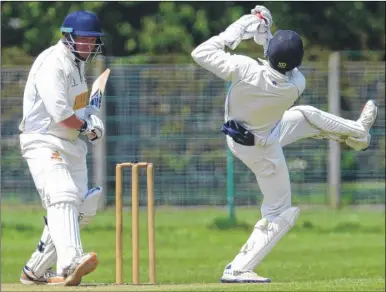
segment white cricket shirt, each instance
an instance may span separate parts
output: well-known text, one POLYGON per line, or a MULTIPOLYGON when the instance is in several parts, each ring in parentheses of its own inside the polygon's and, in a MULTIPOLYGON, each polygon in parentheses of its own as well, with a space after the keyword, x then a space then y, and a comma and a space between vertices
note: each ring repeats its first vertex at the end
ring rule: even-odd
POLYGON ((88 90, 84 72, 84 62, 77 62, 74 55, 71 52, 60 40, 56 45, 52 46, 41 53, 34 62, 28 76, 23 99, 23 119, 19 126, 20 131, 24 133, 38 133, 51 135, 68 140, 75 140, 79 134, 79 130, 66 128, 58 123, 74 114, 76 110, 86 107, 88 100, 88 90))

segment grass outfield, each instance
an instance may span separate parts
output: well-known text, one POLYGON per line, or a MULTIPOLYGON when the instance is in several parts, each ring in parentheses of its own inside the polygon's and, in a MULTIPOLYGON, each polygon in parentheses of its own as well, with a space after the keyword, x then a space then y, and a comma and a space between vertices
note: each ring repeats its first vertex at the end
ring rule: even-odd
MULTIPOLYGON (((237 208, 237 217, 242 224, 232 229, 223 229, 213 226, 214 219, 226 215, 226 211, 218 208, 178 208, 157 208, 156 217, 157 276, 157 286, 143 285, 139 286, 127 285, 123 286, 100 285, 96 283, 112 284, 115 279, 115 217, 113 209, 97 214, 91 225, 82 231, 82 240, 85 251, 95 251, 99 254, 100 264, 95 272, 85 277, 82 287, 65 289, 69 291, 76 290, 109 291, 385 291, 385 221, 384 210, 348 208, 337 212, 321 208, 303 208, 297 224, 289 233, 264 260, 257 270, 259 274, 272 278, 272 284, 254 285, 230 285, 218 284, 223 268, 233 257, 248 237, 258 217, 258 210, 253 208, 237 208)), ((35 248, 40 237, 43 213, 40 207, 2 206, 2 240, 1 279, 3 291, 65 291, 62 287, 28 287, 17 284, 21 269, 35 248)), ((124 223, 125 227, 124 242, 124 281, 131 282, 131 237, 130 214, 128 211, 124 223)), ((141 281, 147 283, 147 258, 146 213, 143 212, 141 230, 141 281)))

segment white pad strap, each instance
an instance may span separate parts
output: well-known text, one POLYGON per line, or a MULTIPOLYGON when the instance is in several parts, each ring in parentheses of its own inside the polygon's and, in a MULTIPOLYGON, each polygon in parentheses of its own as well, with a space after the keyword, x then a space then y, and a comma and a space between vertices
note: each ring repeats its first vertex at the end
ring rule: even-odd
POLYGON ((300 211, 298 207, 291 207, 275 218, 273 222, 269 222, 266 218, 259 220, 255 226, 254 230, 244 246, 241 249, 239 254, 235 258, 231 264, 231 269, 234 271, 254 270, 256 267, 272 249, 294 225, 299 215, 300 211))

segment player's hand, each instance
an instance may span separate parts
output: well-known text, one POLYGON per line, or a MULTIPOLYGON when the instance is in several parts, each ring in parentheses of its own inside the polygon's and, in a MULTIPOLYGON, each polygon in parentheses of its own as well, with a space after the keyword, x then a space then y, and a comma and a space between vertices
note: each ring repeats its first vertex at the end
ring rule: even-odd
POLYGON ((264 54, 266 57, 269 42, 272 37, 271 28, 273 22, 271 13, 270 12, 267 8, 263 6, 257 5, 256 7, 251 10, 251 14, 255 15, 264 21, 264 24, 260 25, 254 35, 254 41, 256 44, 264 46, 264 54))
POLYGON ((251 11, 251 14, 258 16, 259 18, 264 20, 265 24, 265 25, 269 30, 271 27, 273 22, 272 20, 272 16, 270 12, 266 7, 259 5, 255 6, 251 11))
POLYGON ((255 43, 260 38, 264 39, 264 42, 261 41, 260 44, 265 45, 269 35, 271 35, 270 31, 270 27, 272 23, 272 18, 270 13, 268 9, 263 6, 256 6, 255 11, 257 13, 244 15, 229 26, 227 28, 224 32, 218 35, 223 39, 225 43, 230 49, 234 50, 242 40, 246 40, 248 39, 255 38, 255 43))
POLYGON ((257 15, 250 14, 246 14, 239 18, 234 24, 235 24, 243 28, 243 34, 242 39, 244 40, 253 38, 253 37, 258 30, 260 25, 264 22, 264 20, 259 18, 257 15))
POLYGON ((244 15, 227 27, 227 29, 219 35, 225 42, 225 43, 230 49, 234 50, 242 40, 245 40, 253 38, 258 29, 259 26, 262 22, 264 26, 264 20, 255 15, 251 14, 244 15))
POLYGON ((80 129, 80 134, 82 135, 86 135, 90 143, 95 144, 104 136, 105 128, 104 130, 104 125, 101 119, 95 115, 91 115, 93 114, 87 116, 84 120, 85 122, 84 126, 80 129))

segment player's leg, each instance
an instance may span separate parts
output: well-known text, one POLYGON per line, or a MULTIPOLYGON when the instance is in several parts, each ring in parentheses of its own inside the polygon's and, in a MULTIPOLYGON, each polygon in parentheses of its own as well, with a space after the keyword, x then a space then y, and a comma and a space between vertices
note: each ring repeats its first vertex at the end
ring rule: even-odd
POLYGON ((291 189, 288 171, 282 149, 278 141, 263 148, 244 146, 236 143, 227 137, 228 144, 235 156, 241 160, 253 171, 256 176, 257 181, 263 195, 263 200, 261 208, 262 219, 257 222, 252 233, 232 262, 225 269, 221 281, 226 283, 255 282, 268 282, 271 280, 256 275, 253 271, 256 267, 278 242, 293 226, 299 214, 299 209, 295 207, 291 207, 291 189))
MULTIPOLYGON (((84 141, 78 139, 73 146, 74 149, 70 150, 66 156, 68 162, 67 169, 71 177, 73 185, 77 191, 77 196, 79 200, 76 210, 74 209, 75 213, 70 215, 69 226, 73 226, 75 235, 71 242, 77 242, 76 248, 71 250, 67 251, 67 258, 65 263, 61 263, 59 259, 59 250, 58 253, 58 268, 63 267, 62 273, 65 275, 65 279, 64 286, 75 286, 80 284, 82 277, 93 271, 99 263, 96 255, 94 252, 83 254, 83 249, 81 244, 80 235, 79 218, 84 216, 81 212, 81 206, 84 206, 85 198, 87 191, 87 175, 86 152, 87 147, 84 141), (72 155, 75 153, 83 153, 83 155, 72 155), (70 264, 67 263, 70 258, 71 260, 70 264)), ((87 200, 87 202, 95 202, 92 200, 87 200)), ((58 246, 55 243, 55 245, 58 250, 58 246)), ((51 224, 49 220, 47 224, 51 224)), ((59 269, 57 273, 61 273, 59 269)), ((91 197, 96 198, 96 195, 91 197)), ((53 238, 55 237, 51 234, 53 238)))
MULTIPOLYGON (((64 277, 58 275, 51 269, 56 263, 56 250, 49 232, 47 221, 47 217, 43 217, 45 222, 42 235, 36 249, 24 267, 21 274, 20 282, 24 284, 46 284, 50 285, 61 284, 64 282, 64 277)), ((52 158, 53 151, 45 147, 44 143, 33 147, 29 141, 24 139, 22 134, 21 139, 21 144, 23 156, 26 160, 37 190, 42 200, 44 208, 45 206, 43 199, 44 195, 43 195, 45 180, 45 176, 47 161, 53 160, 52 158), (39 160, 46 157, 47 159, 39 160)))
POLYGON ((57 277, 56 273, 51 269, 56 263, 57 258, 55 248, 48 230, 47 221, 46 217, 43 218, 45 223, 42 235, 36 249, 24 267, 21 274, 20 281, 23 284, 33 284, 38 283, 49 284, 56 283, 65 281, 63 277, 57 277))
POLYGON ((377 116, 377 107, 374 101, 369 100, 365 105, 359 118, 357 121, 348 120, 323 111, 311 106, 296 106, 285 112, 279 125, 276 127, 275 132, 279 131, 280 138, 280 142, 283 147, 296 141, 304 138, 329 139, 345 143, 356 150, 362 150, 368 147, 371 137, 369 133, 370 128, 374 123, 377 116))
MULTIPOLYGON (((64 278, 56 275, 51 268, 57 263, 57 257, 56 250, 49 233, 46 216, 44 217, 45 227, 37 248, 24 267, 20 279, 21 283, 26 284, 44 283, 51 284, 57 284, 64 283, 64 278)), ((101 188, 99 187, 89 189, 84 200, 79 207, 79 215, 78 217, 80 228, 81 229, 88 225, 96 214, 99 200, 101 196, 101 188)))
POLYGON ((69 278, 71 279, 71 275, 76 274, 76 281, 71 281, 68 285, 76 285, 80 283, 74 283, 80 279, 79 274, 86 274, 96 268, 97 263, 96 254, 83 255, 83 251, 80 239, 78 219, 78 209, 80 202, 80 197, 84 197, 84 194, 80 195, 70 173, 66 156, 61 153, 55 153, 51 147, 46 146, 32 147, 33 143, 27 144, 29 146, 22 147, 23 155, 27 160, 32 175, 38 190, 42 197, 43 203, 47 210, 48 228, 58 256, 57 265, 57 273, 65 278, 65 282, 69 278))
MULTIPOLYGON (((34 282, 29 279, 28 275, 34 275, 39 279, 39 282, 48 282, 48 284, 64 282, 64 277, 56 277, 55 273, 50 268, 55 265, 57 260, 57 256, 55 248, 48 230, 48 227, 46 226, 44 230, 37 249, 33 254, 23 269, 20 281, 25 284, 33 284, 34 282)), ((101 196, 101 187, 95 187, 87 191, 83 201, 79 207, 79 215, 78 213, 79 224, 81 229, 90 223, 92 219, 95 215, 97 210, 99 200, 101 196)), ((85 159, 74 158, 70 165, 69 165, 74 178, 75 184, 82 193, 87 186, 87 171, 85 159)), ((40 176, 36 176, 38 180, 40 176)), ((36 186, 40 186, 39 182, 36 186)), ((47 225, 46 217, 45 219, 46 225, 47 225)))

